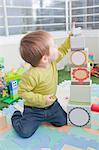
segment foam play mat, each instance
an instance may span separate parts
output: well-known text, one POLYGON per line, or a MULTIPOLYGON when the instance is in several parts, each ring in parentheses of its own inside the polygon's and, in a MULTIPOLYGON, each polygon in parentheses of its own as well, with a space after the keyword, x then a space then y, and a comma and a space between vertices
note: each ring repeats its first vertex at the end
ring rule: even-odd
MULTIPOLYGON (((14 107, 15 103, 12 105, 9 105, 9 108, 4 108, 3 111, 6 116, 7 116, 7 120, 9 123, 9 128, 7 128, 7 130, 0 132, 0 150, 45 150, 70 150, 68 149, 75 150, 99 150, 99 113, 92 113, 92 124, 91 129, 86 128, 74 127, 68 126, 58 127, 54 127, 49 124, 45 123, 40 126, 33 136, 27 139, 23 139, 16 134, 11 125, 10 119, 15 109, 14 107)), ((59 102, 65 111, 66 109, 66 105, 67 103, 65 98, 64 100, 64 97, 68 97, 70 93, 69 87, 70 89, 70 81, 64 81, 64 82, 59 85, 58 84, 57 95, 59 99, 59 102)), ((92 87, 92 101, 98 104, 99 104, 99 85, 93 84, 92 87)), ((17 103, 18 105, 23 106, 23 101, 21 100, 20 99, 17 103)))

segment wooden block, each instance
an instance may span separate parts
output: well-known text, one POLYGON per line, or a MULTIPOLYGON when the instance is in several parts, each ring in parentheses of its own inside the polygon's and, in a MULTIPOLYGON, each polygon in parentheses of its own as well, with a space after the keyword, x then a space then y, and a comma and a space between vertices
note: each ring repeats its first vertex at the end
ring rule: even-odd
POLYGON ((71 68, 71 82, 76 83, 74 84, 78 83, 76 84, 80 83, 78 84, 84 84, 85 83, 86 85, 86 82, 90 84, 90 68, 86 67, 88 68, 81 67, 81 68, 76 67, 78 68, 71 68))
POLYGON ((71 36, 70 40, 71 46, 71 50, 75 51, 76 50, 80 50, 78 49, 83 50, 84 50, 85 46, 85 37, 77 36, 71 36))
POLYGON ((61 150, 84 150, 70 145, 65 144, 61 150))
POLYGON ((85 104, 87 105, 81 104, 75 104, 77 103, 73 104, 72 104, 69 102, 67 106, 67 112, 68 116, 67 121, 68 119, 68 125, 70 125, 80 127, 91 127, 91 104, 85 104))
POLYGON ((72 85, 71 83, 70 88, 70 101, 81 102, 90 102, 91 100, 91 80, 89 85, 72 85))
POLYGON ((69 63, 71 67, 87 67, 88 65, 88 51, 87 47, 84 51, 80 50, 76 51, 71 51, 69 55, 69 59, 70 57, 69 62, 69 63))

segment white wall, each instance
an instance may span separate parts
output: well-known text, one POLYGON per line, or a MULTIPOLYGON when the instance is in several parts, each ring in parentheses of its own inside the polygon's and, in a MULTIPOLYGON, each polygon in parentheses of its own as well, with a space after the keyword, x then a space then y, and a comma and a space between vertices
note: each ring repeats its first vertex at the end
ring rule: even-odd
POLYGON ((99 65, 99 30, 89 30, 91 31, 85 30, 87 31, 83 31, 83 33, 85 36, 85 43, 86 47, 90 48, 89 49, 90 54, 91 52, 94 53, 94 59, 95 63, 98 63, 99 65))
MULTIPOLYGON (((5 61, 5 71, 9 71, 13 68, 17 68, 16 69, 20 67, 20 65, 24 63, 24 62, 21 58, 20 56, 19 49, 20 42, 21 38, 25 35, 17 35, 17 36, 1 37, 0 38, 0 56, 4 57, 5 61)), ((55 33, 55 35, 52 33, 55 39, 56 44, 59 45, 65 38, 63 37, 66 37, 66 33, 62 32, 60 32, 62 33, 59 32, 55 33)), ((62 69, 64 66, 64 61, 62 61, 61 64, 60 66, 59 64, 59 68, 62 69)))
MULTIPOLYGON (((20 67, 20 66, 23 62, 20 56, 19 51, 19 47, 20 39, 22 38, 22 34, 21 36, 17 36, 5 37, 1 37, 0 40, 0 56, 3 56, 5 59, 5 70, 8 71, 12 69, 10 68, 16 68, 20 67)), ((89 53, 90 52, 94 53, 95 57, 95 63, 99 63, 99 32, 97 32, 97 30, 95 31, 84 31, 83 34, 85 35, 86 43, 86 47, 90 48, 89 49, 89 53)), ((63 42, 66 36, 67 36, 65 32, 58 32, 53 34, 55 39, 56 44, 59 45, 63 42)), ((67 62, 67 58, 68 57, 64 58, 58 66, 58 69, 60 69, 64 68, 64 66, 67 62)))
POLYGON ((6 37, 0 39, 0 56, 4 57, 5 65, 5 70, 8 71, 12 69, 13 68, 18 68, 20 65, 22 61, 22 60, 19 53, 19 47, 20 37, 15 37, 5 38, 6 37))

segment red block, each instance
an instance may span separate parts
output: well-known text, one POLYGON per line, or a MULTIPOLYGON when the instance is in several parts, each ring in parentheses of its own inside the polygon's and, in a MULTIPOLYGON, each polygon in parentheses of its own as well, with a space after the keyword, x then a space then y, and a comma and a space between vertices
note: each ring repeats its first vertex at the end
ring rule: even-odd
POLYGON ((91 111, 98 112, 99 112, 99 104, 92 104, 91 109, 91 111))

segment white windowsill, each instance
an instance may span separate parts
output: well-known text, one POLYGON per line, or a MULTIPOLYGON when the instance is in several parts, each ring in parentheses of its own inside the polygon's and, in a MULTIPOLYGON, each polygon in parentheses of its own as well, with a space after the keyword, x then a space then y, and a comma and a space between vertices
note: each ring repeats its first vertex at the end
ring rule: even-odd
MULTIPOLYGON (((0 45, 4 45, 13 44, 11 45, 15 44, 19 44, 21 39, 25 34, 20 34, 22 35, 11 35, 7 37, 3 36, 0 36, 0 45)), ((55 32, 50 32, 54 37, 55 40, 60 39, 66 38, 68 34, 67 35, 66 31, 53 31, 55 32)), ((99 37, 99 30, 83 30, 83 35, 86 37, 99 37)))
MULTIPOLYGON (((0 36, 0 45, 14 44, 19 44, 19 43, 21 39, 25 34, 20 34, 22 35, 11 35, 7 37, 3 36, 0 36)), ((55 39, 65 38, 67 36, 66 31, 57 31, 59 32, 55 31, 53 32, 49 32, 54 36, 54 40, 55 39)))

